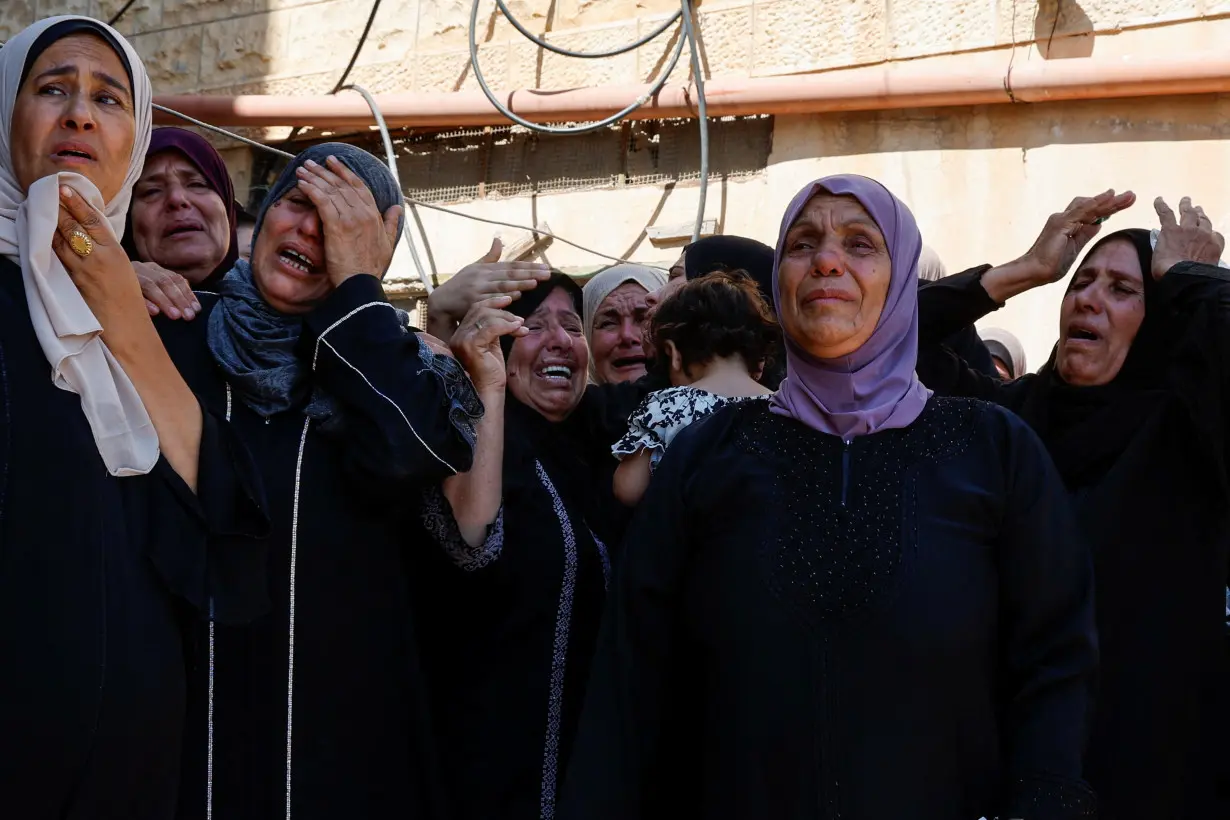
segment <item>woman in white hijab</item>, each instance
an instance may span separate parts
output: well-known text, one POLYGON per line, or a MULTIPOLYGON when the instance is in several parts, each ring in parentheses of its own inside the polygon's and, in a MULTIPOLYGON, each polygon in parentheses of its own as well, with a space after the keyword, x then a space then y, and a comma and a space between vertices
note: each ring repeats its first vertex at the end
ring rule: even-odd
POLYGON ((1024 347, 1018 338, 1008 330, 996 327, 978 329, 978 334, 990 353, 999 375, 1004 381, 1010 381, 1025 375, 1027 368, 1024 347))
POLYGON ((646 375, 646 362, 650 354, 643 337, 648 312, 652 305, 652 295, 666 284, 665 274, 658 269, 632 264, 620 264, 602 271, 590 279, 583 288, 584 330, 590 350, 590 380, 596 384, 617 383, 634 381, 646 375))
POLYGON ((145 309, 137 279, 117 239, 151 133, 151 88, 139 56, 116 31, 87 17, 55 17, 31 25, 0 48, 0 658, 0 817, 169 819, 174 814, 185 689, 183 622, 194 607, 216 609, 220 617, 245 619, 263 602, 210 583, 210 577, 237 577, 226 551, 205 557, 210 530, 233 534, 262 526, 256 491, 243 488, 221 428, 204 415, 164 349, 145 309))

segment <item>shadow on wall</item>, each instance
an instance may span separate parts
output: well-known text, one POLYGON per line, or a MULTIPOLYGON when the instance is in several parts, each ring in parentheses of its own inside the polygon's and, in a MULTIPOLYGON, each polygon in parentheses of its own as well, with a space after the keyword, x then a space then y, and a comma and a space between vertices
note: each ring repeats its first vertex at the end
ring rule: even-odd
POLYGON ((1063 59, 1089 57, 1093 54, 1095 38, 1092 21, 1075 0, 1043 0, 1038 5, 1035 17, 1035 38, 1038 43, 1039 51, 1044 59, 1063 59))
POLYGON ((1052 145, 1111 144, 1119 143, 1230 140, 1230 94, 1207 94, 1199 95, 997 105, 824 114, 776 118, 777 128, 799 129, 795 139, 776 141, 770 163, 812 158, 818 154, 835 157, 892 152, 978 150, 1016 148, 1026 151, 1052 145))

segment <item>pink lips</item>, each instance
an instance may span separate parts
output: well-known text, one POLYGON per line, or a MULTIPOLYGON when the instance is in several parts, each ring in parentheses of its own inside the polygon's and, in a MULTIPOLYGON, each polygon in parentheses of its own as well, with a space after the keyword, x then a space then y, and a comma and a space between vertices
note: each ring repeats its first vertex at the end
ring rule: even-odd
POLYGON ((804 304, 820 301, 828 302, 849 301, 853 301, 850 295, 841 291, 822 289, 818 289, 807 294, 803 301, 804 304))

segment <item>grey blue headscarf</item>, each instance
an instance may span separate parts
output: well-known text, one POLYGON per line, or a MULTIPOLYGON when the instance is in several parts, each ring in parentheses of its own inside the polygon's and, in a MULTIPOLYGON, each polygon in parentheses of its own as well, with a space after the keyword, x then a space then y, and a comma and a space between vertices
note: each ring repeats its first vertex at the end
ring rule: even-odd
MULTIPOLYGON (((250 262, 240 259, 217 286, 221 300, 209 318, 208 341, 211 352, 241 400, 265 418, 301 405, 307 399, 306 415, 319 420, 332 416, 336 407, 329 396, 311 387, 310 368, 295 354, 302 328, 302 317, 278 313, 264 299, 254 281, 250 262)), ((344 143, 326 143, 312 146, 295 157, 279 175, 257 215, 252 241, 254 247, 268 210, 299 184, 295 171, 311 159, 322 166, 328 156, 335 156, 367 185, 382 215, 392 206, 402 204, 402 193, 388 168, 368 152, 344 143)), ((409 326, 409 315, 399 310, 398 315, 404 326, 409 326)), ((372 271, 372 275, 383 276, 384 271, 372 271)))

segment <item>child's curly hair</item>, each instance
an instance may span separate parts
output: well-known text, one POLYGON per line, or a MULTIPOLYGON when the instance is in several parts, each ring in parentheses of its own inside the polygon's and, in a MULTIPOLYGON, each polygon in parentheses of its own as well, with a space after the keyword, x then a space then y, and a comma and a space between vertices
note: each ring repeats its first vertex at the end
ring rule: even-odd
POLYGON ((683 371, 690 376, 690 367, 706 363, 717 357, 740 356, 753 374, 765 366, 776 353, 780 338, 778 326, 759 292, 756 282, 743 270, 713 272, 689 282, 657 308, 651 321, 650 334, 659 367, 669 371, 670 359, 665 342, 673 342, 681 357, 683 371))

